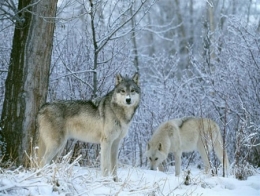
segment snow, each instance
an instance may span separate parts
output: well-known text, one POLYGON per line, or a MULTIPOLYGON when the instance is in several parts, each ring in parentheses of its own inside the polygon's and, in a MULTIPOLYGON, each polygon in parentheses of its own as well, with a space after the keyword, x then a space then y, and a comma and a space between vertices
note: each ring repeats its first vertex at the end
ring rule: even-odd
POLYGON ((253 176, 244 181, 237 180, 233 175, 226 177, 216 176, 212 176, 208 174, 204 174, 203 171, 195 167, 190 167, 190 184, 185 186, 184 181, 187 171, 183 171, 179 178, 174 176, 174 167, 171 167, 169 172, 152 171, 145 168, 134 167, 126 165, 120 165, 118 172, 119 181, 115 183, 111 177, 102 177, 99 168, 80 167, 76 160, 71 165, 65 162, 57 163, 53 163, 41 169, 25 169, 21 167, 14 170, 10 170, 0 169, 0 195, 26 195, 35 196, 62 195, 66 196, 75 195, 141 195, 154 195, 158 196, 171 195, 208 195, 213 196, 217 195, 240 196, 238 195, 256 196, 260 196, 260 170, 256 170, 253 176))

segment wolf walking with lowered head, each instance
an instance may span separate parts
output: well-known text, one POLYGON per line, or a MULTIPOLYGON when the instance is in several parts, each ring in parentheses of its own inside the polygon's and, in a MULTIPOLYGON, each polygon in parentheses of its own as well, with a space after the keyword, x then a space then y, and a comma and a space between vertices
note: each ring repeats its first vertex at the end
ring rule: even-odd
POLYGON ((228 171, 229 163, 227 153, 223 145, 223 140, 221 134, 220 129, 216 122, 210 119, 205 118, 189 117, 183 117, 185 118, 172 119, 163 123, 156 129, 148 143, 147 148, 146 155, 149 161, 151 170, 155 170, 160 167, 162 162, 167 158, 169 153, 172 152, 175 158, 175 175, 178 176, 180 175, 181 167, 181 157, 183 152, 187 152, 198 151, 201 156, 203 162, 205 167, 205 172, 208 173, 210 169, 210 164, 208 156, 209 151, 214 150, 219 160, 223 165, 226 171, 228 171))
POLYGON ((103 177, 112 174, 117 181, 117 162, 118 150, 120 142, 125 136, 127 132, 134 114, 139 105, 141 93, 139 85, 139 76, 136 72, 132 78, 127 77, 122 77, 120 74, 116 76, 116 84, 113 90, 101 98, 98 102, 86 101, 59 101, 43 105, 38 114, 37 118, 37 122, 39 133, 39 153, 38 155, 41 167, 47 164, 65 147, 67 140, 71 138, 86 142, 101 144, 101 170, 103 177))

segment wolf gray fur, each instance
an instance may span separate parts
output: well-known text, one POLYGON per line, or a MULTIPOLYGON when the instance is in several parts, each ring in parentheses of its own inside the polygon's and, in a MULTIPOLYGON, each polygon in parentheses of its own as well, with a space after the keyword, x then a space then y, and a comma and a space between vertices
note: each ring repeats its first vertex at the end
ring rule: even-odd
POLYGON ((65 147, 67 140, 71 138, 86 142, 101 144, 101 170, 103 177, 112 174, 117 180, 117 166, 118 150, 121 139, 124 138, 127 132, 134 114, 139 105, 141 93, 139 82, 139 76, 136 72, 132 78, 126 77, 122 77, 119 73, 116 77, 116 84, 114 89, 97 101, 59 101, 43 105, 38 114, 37 118, 37 122, 39 134, 39 151, 38 153, 39 163, 41 167, 48 163, 65 147))
POLYGON ((160 168, 162 162, 167 158, 169 153, 172 152, 175 158, 175 174, 177 177, 180 173, 181 163, 181 157, 183 152, 190 152, 196 150, 199 152, 204 163, 205 171, 208 174, 210 167, 210 165, 207 153, 213 148, 220 162, 221 162, 227 171, 229 164, 227 154, 225 150, 224 157, 225 163, 223 164, 223 143, 219 127, 213 120, 205 118, 187 117, 183 117, 185 118, 173 119, 168 121, 161 124, 155 131, 149 142, 148 142, 146 154, 150 164, 150 169, 155 170, 156 168, 160 168))

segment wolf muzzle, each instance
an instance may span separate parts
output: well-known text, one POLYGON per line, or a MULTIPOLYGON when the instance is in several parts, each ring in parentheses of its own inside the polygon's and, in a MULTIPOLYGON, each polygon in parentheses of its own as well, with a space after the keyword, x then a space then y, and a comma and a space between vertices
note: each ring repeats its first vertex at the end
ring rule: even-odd
POLYGON ((126 98, 126 102, 127 104, 131 104, 131 98, 126 98))
POLYGON ((128 95, 126 98, 126 102, 127 104, 131 104, 131 97, 128 95))
POLYGON ((151 165, 150 170, 156 170, 158 168, 156 168, 152 166, 151 165))

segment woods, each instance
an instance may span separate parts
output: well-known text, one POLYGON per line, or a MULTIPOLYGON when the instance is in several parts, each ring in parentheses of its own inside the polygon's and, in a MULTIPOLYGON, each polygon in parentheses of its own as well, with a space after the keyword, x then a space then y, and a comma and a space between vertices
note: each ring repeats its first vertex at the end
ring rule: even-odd
MULTIPOLYGON (((97 98, 112 89, 114 74, 119 73, 131 75, 139 70, 142 90, 142 101, 127 136, 122 143, 119 154, 119 160, 123 163, 135 166, 146 166, 147 162, 144 154, 147 142, 155 128, 161 123, 171 118, 187 116, 198 116, 214 119, 220 127, 232 167, 237 173, 237 178, 246 178, 251 168, 260 166, 260 92, 260 33, 259 2, 252 0, 239 1, 223 0, 201 1, 191 0, 187 1, 171 0, 155 1, 151 0, 135 1, 96 1, 90 0, 64 1, 21 1, 9 0, 0 3, 0 85, 1 108, 0 155, 6 160, 17 161, 18 165, 24 163, 24 151, 31 149, 30 138, 35 138, 35 119, 38 109, 46 100, 51 101, 62 99, 69 100, 97 98)), ((82 165, 99 165, 98 155, 99 147, 91 144, 76 143, 76 141, 69 141, 65 153, 73 149, 75 157, 79 154, 83 155, 82 165)), ((210 155, 214 167, 218 168, 218 163, 214 164, 214 156, 210 155)), ((186 165, 191 154, 185 154, 186 165)), ((199 160, 197 154, 193 157, 194 163, 199 160)), ((173 158, 169 156, 168 164, 172 164, 173 158)))

